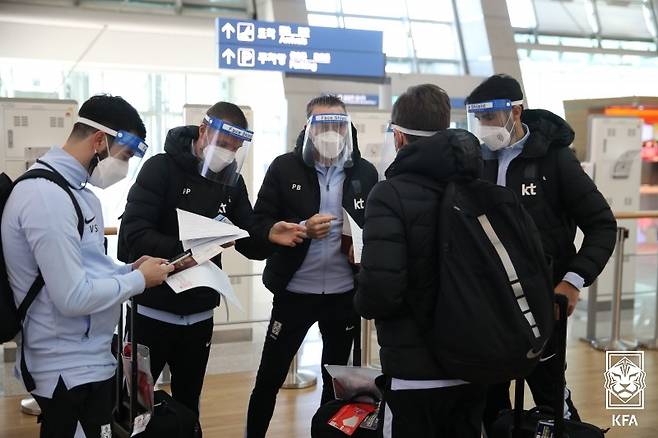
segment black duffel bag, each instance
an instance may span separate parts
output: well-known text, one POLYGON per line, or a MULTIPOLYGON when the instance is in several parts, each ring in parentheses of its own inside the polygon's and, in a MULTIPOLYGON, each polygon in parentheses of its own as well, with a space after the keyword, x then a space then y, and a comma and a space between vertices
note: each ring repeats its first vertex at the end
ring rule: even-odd
MULTIPOLYGON (((378 399, 374 395, 366 394, 360 394, 348 400, 333 400, 326 403, 320 407, 312 418, 311 427, 311 438, 344 438, 349 436, 328 423, 338 412, 345 405, 357 403, 367 403, 372 405, 378 409, 371 415, 378 416, 379 401, 374 401, 378 399), (360 401, 368 397, 368 402, 360 401)), ((364 428, 362 424, 351 436, 354 438, 377 438, 377 430, 364 428)), ((364 422, 368 421, 369 417, 364 422)))

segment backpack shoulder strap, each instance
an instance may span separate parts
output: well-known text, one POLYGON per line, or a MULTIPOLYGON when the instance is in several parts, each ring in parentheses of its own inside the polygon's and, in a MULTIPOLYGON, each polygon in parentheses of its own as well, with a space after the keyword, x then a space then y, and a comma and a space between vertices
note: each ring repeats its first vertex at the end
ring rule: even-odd
POLYGON ((439 209, 437 217, 437 236, 439 248, 439 261, 444 254, 451 249, 449 247, 450 238, 449 240, 451 210, 456 207, 454 204, 457 188, 455 182, 450 182, 445 185, 442 197, 439 203, 439 209))
POLYGON ((52 170, 42 169, 33 169, 28 171, 16 180, 13 185, 15 185, 21 181, 28 179, 32 179, 41 178, 46 179, 56 184, 68 194, 72 202, 77 215, 78 223, 77 228, 81 238, 82 238, 84 231, 84 219, 81 208, 76 198, 73 193, 69 184, 64 177, 48 164, 39 160, 38 162, 50 168, 52 170))
MULTIPOLYGON (((29 179, 44 178, 60 186, 70 197, 74 206, 78 220, 78 224, 77 228, 81 238, 82 238, 84 230, 84 218, 79 203, 73 194, 69 185, 62 175, 57 172, 56 170, 46 163, 40 161, 38 162, 52 169, 53 170, 39 169, 34 169, 30 170, 17 179, 14 183, 14 186, 21 181, 29 179)), ((39 270, 37 277, 34 281, 25 297, 18 308, 18 314, 21 321, 24 319, 28 309, 45 283, 41 273, 39 270)))

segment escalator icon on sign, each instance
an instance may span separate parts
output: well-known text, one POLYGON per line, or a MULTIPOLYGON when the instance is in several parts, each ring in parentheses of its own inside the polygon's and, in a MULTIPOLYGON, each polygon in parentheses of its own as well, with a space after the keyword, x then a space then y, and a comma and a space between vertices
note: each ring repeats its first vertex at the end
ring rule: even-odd
POLYGON ((238 22, 237 25, 237 31, 236 36, 238 41, 251 42, 255 40, 255 27, 254 23, 238 22))
POLYGON ((237 62, 238 66, 243 67, 254 67, 256 58, 255 54, 255 50, 251 48, 239 48, 237 52, 237 62))

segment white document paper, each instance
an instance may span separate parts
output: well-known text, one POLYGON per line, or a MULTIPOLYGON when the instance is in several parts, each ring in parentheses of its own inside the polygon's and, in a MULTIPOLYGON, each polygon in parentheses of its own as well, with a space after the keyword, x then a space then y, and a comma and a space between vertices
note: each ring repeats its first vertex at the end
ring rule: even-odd
POLYGON ((191 250, 193 259, 200 265, 210 260, 219 254, 224 250, 221 243, 215 240, 211 240, 200 245, 192 246, 191 250))
POLYGON ((363 248, 363 231, 345 209, 343 209, 343 234, 352 236, 352 242, 354 254, 354 263, 359 264, 361 263, 361 259, 363 248))
POLYGON ((230 223, 230 221, 222 216, 222 219, 212 219, 179 209, 177 210, 179 229, 179 236, 184 250, 192 249, 192 255, 195 261, 200 265, 211 259, 223 251, 222 245, 231 242, 244 238, 249 237, 249 233, 230 223))
MULTIPOLYGON (((177 210, 179 229, 179 238, 183 241, 198 239, 213 238, 217 239, 230 238, 234 240, 250 236, 248 232, 236 226, 217 220, 209 218, 179 209, 177 210)), ((222 243, 226 243, 232 240, 228 240, 222 243)))
POLYGON ((232 304, 242 311, 242 307, 231 285, 228 275, 212 262, 208 262, 184 270, 168 277, 166 282, 172 289, 176 293, 180 293, 193 288, 202 287, 208 287, 217 291, 227 302, 232 304))

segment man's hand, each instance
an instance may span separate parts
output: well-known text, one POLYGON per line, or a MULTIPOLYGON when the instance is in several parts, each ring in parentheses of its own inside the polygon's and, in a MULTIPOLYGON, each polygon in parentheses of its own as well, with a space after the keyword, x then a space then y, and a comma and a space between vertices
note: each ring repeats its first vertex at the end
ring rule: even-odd
POLYGON ((150 256, 141 256, 137 261, 133 262, 132 267, 133 270, 137 270, 145 261, 151 258, 150 256))
POLYGON ((307 230, 306 233, 308 237, 312 239, 316 239, 320 240, 325 238, 329 234, 331 226, 331 221, 336 219, 336 217, 332 215, 322 214, 316 214, 310 218, 306 222, 306 226, 307 230))
POLYGON ((568 306, 567 315, 570 316, 574 311, 576 306, 579 299, 579 290, 567 281, 561 281, 555 288, 555 293, 566 296, 568 299, 568 306))
POLYGON ((268 237, 270 242, 283 246, 294 247, 298 244, 302 243, 307 231, 305 226, 287 222, 279 221, 273 225, 269 232, 269 236, 268 237))
POLYGON ((150 288, 162 284, 165 280, 170 272, 174 271, 174 266, 167 263, 167 260, 159 258, 148 257, 147 259, 142 261, 138 269, 143 275, 145 279, 145 287, 150 288))

